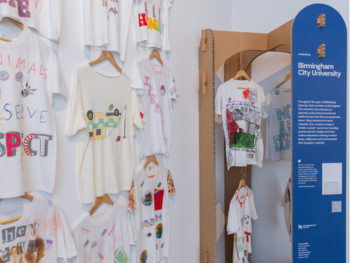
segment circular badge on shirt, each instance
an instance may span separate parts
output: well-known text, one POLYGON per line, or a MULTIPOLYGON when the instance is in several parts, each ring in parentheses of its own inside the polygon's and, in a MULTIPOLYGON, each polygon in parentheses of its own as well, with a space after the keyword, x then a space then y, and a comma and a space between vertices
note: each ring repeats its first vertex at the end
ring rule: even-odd
POLYGON ((18 82, 22 82, 23 77, 23 73, 22 72, 18 72, 15 77, 16 81, 18 82))
POLYGON ((152 193, 151 191, 147 191, 142 198, 142 203, 146 206, 150 206, 153 202, 153 198, 152 193))

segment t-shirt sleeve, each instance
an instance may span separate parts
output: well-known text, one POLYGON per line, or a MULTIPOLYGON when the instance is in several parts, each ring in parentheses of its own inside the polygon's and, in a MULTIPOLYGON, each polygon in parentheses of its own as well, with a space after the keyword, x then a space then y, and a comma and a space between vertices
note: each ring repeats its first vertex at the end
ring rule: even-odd
POLYGON ((52 34, 53 40, 59 40, 61 29, 61 9, 62 1, 60 0, 52 0, 54 1, 50 1, 50 11, 53 23, 52 28, 52 34))
POLYGON ((65 259, 69 259, 75 257, 77 254, 76 247, 67 223, 62 211, 61 208, 57 207, 56 222, 56 241, 57 257, 60 258, 65 259))
POLYGON ((131 94, 131 104, 132 110, 131 108, 132 115, 132 119, 133 123, 137 128, 142 129, 143 129, 143 124, 141 124, 145 121, 143 112, 142 111, 139 102, 138 97, 135 90, 133 90, 131 94))
POLYGON ((171 171, 168 171, 167 180, 168 190, 168 194, 173 195, 177 194, 176 193, 176 190, 174 184, 172 176, 170 172, 171 171))
POLYGON ((217 91, 215 101, 215 112, 217 115, 221 115, 222 101, 221 97, 222 87, 220 86, 217 91))
POLYGON ((170 89, 169 87, 169 98, 172 99, 176 100, 178 94, 176 86, 175 78, 172 75, 170 81, 169 85, 170 89))
POLYGON ((131 213, 128 212, 127 215, 127 230, 128 232, 130 245, 136 245, 136 235, 135 235, 132 223, 132 220, 131 213))
POLYGON ((261 98, 261 103, 260 101, 261 105, 260 105, 261 107, 261 116, 264 120, 265 119, 268 117, 268 109, 265 101, 265 97, 263 88, 261 86, 260 90, 261 96, 260 94, 261 98))
POLYGON ((258 218, 255 205, 253 192, 251 192, 250 195, 251 195, 250 198, 250 213, 251 217, 253 220, 257 220, 258 218))
POLYGON ((137 90, 138 95, 139 94, 143 93, 144 89, 144 86, 141 77, 140 71, 137 63, 136 63, 133 68, 132 77, 132 82, 131 87, 137 90))
POLYGON ((171 9, 174 5, 174 0, 168 0, 169 2, 169 9, 171 9))
POLYGON ((134 179, 132 183, 131 190, 129 192, 128 209, 131 212, 133 212, 137 205, 136 200, 137 196, 136 195, 135 184, 134 179))
POLYGON ((227 234, 229 235, 233 235, 231 234, 237 233, 237 222, 235 214, 235 210, 234 203, 231 201, 229 209, 228 217, 227 228, 227 234))
MULTIPOLYGON (((266 140, 265 155, 265 159, 269 159, 270 157, 270 149, 269 132, 269 126, 270 124, 268 120, 266 123, 266 140)), ((271 118, 270 112, 271 110, 271 100, 270 93, 268 93, 265 98, 265 103, 267 107, 268 116, 271 118)))
POLYGON ((86 124, 84 118, 83 105, 81 95, 81 89, 80 82, 78 76, 78 70, 76 70, 74 74, 73 81, 72 90, 68 100, 68 108, 69 112, 68 115, 68 119, 66 135, 70 137, 73 136, 78 133, 81 129, 86 128, 86 124))
POLYGON ((44 72, 45 77, 48 78, 50 89, 50 99, 51 105, 53 102, 53 98, 54 94, 59 94, 65 97, 66 99, 67 95, 67 91, 65 83, 63 78, 61 72, 57 57, 54 53, 52 56, 52 60, 51 67, 48 71, 43 70, 44 72))

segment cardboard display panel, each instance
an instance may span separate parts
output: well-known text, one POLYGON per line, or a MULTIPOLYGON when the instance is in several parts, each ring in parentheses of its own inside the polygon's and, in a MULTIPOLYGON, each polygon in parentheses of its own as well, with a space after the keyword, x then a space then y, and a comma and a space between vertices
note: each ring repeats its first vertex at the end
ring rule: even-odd
MULTIPOLYGON (((293 21, 290 21, 268 34, 237 32, 213 31, 209 29, 202 31, 202 37, 199 54, 200 58, 200 96, 199 120, 200 140, 200 222, 201 262, 207 263, 217 262, 217 257, 216 208, 216 179, 215 166, 216 162, 215 147, 215 75, 222 64, 225 63, 225 69, 226 79, 230 78, 238 72, 239 68, 239 62, 240 52, 243 52, 243 61, 245 69, 249 69, 252 61, 260 55, 268 51, 290 52, 291 25, 293 21)), ((232 191, 235 191, 235 187, 227 187, 231 185, 238 185, 237 180, 241 180, 236 176, 238 168, 234 168, 226 173, 225 178, 226 189, 225 198, 227 207, 233 195, 232 191)), ((226 257, 226 262, 232 262, 232 249, 226 257)), ((232 238, 226 242, 227 249, 232 248, 232 238)), ((250 186, 250 169, 247 169, 247 179, 250 186)))

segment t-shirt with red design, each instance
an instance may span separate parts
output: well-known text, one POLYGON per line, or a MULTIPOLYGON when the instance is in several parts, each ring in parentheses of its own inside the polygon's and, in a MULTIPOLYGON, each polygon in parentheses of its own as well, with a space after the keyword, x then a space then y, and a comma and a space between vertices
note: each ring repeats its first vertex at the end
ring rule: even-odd
POLYGON ((134 231, 137 241, 137 258, 141 263, 148 262, 158 262, 163 258, 169 256, 169 207, 168 205, 169 195, 174 195, 176 192, 171 174, 168 169, 159 164, 159 166, 152 164, 143 169, 143 167, 136 171, 134 178, 133 185, 129 195, 129 210, 132 211, 132 216, 134 219, 134 231))
POLYGON ((61 0, 2 0, 0 3, 0 20, 4 17, 10 17, 16 20, 20 21, 24 24, 29 27, 34 28, 41 34, 47 38, 58 41, 60 36, 61 22, 61 0))
POLYGON ((267 108, 266 108, 263 88, 253 81, 241 80, 235 80, 231 79, 220 86, 217 91, 215 105, 215 113, 222 116, 226 142, 226 153, 228 169, 233 166, 238 166, 257 165, 261 168, 263 159, 264 149, 261 130, 261 118, 267 118, 267 108))
POLYGON ((133 0, 133 12, 135 28, 136 38, 137 43, 141 46, 144 46, 158 48, 165 52, 169 52, 171 50, 169 32, 169 9, 174 5, 174 0, 133 0))
POLYGON ((52 107, 54 94, 57 93, 66 96, 66 88, 59 67, 57 58, 49 46, 32 33, 29 28, 25 27, 18 37, 10 42, 0 41, 0 162, 0 198, 8 198, 22 195, 26 192, 37 190, 52 193, 54 187, 56 167, 56 145, 57 141, 55 115, 52 107))
POLYGON ((241 263, 248 262, 252 262, 252 248, 251 244, 252 226, 252 219, 256 221, 258 217, 256 212, 253 193, 249 187, 243 187, 238 192, 237 190, 235 194, 230 203, 228 218, 227 229, 228 235, 235 234, 234 243, 233 262, 241 263))

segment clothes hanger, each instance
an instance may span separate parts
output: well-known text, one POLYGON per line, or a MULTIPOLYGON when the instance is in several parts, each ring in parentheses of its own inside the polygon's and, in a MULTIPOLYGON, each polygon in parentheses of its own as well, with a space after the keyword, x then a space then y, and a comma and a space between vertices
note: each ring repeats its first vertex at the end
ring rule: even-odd
POLYGON ((95 60, 90 62, 89 64, 91 67, 105 60, 109 60, 116 69, 121 73, 123 72, 123 71, 116 62, 112 53, 109 51, 103 50, 105 51, 102 51, 99 57, 95 60))
MULTIPOLYGON (((24 24, 12 18, 8 17, 7 17, 9 20, 22 30, 24 30, 25 26, 24 24)), ((1 40, 5 42, 11 42, 13 41, 5 38, 0 37, 0 41, 1 40)))
MULTIPOLYGON (((22 216, 15 218, 0 222, 0 225, 2 225, 13 222, 20 220, 23 216, 22 216)), ((31 203, 34 199, 34 197, 33 196, 26 193, 22 196, 21 197, 30 201, 31 203)), ((1 202, 4 199, 0 199, 1 202)))
POLYGON ((101 197, 97 197, 95 202, 92 208, 89 212, 90 216, 100 207, 102 203, 106 203, 113 206, 114 204, 114 203, 111 199, 108 194, 106 194, 101 197))
POLYGON ((288 81, 291 80, 291 73, 290 73, 288 74, 287 74, 285 78, 281 83, 276 86, 276 89, 280 88, 280 87, 288 81))
MULTIPOLYGON (((242 168, 244 167, 241 167, 241 173, 240 173, 242 176, 242 180, 241 178, 238 188, 237 192, 238 190, 238 192, 244 187, 246 187, 246 182, 244 178, 245 178, 246 174, 246 167, 242 168)), ((245 196, 240 197, 242 198, 245 196)))
MULTIPOLYGON (((243 67, 244 65, 242 61, 242 54, 243 50, 242 52, 243 47, 242 45, 243 39, 242 41, 243 37, 242 31, 241 34, 241 44, 240 61, 240 69, 237 73, 233 79, 233 80, 237 80, 241 78, 242 77, 246 79, 247 80, 251 81, 251 79, 246 72, 246 71, 243 70, 243 67)), ((248 88, 242 87, 237 87, 237 89, 246 89, 248 88)))
POLYGON ((150 55, 150 59, 155 58, 157 59, 159 63, 163 66, 163 62, 160 54, 158 51, 158 50, 155 49, 151 51, 150 55))
POLYGON ((147 166, 152 162, 158 166, 159 164, 159 163, 155 155, 152 155, 147 157, 145 162, 143 166, 144 166, 144 168, 145 170, 147 166))

